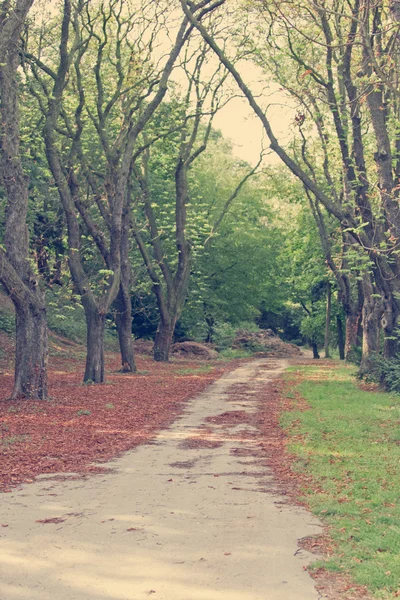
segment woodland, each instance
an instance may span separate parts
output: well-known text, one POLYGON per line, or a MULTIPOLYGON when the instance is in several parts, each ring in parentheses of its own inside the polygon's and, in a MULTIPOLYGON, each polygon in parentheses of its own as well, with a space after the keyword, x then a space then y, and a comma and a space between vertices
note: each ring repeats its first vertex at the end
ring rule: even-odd
POLYGON ((83 382, 101 383, 105 380, 104 354, 109 338, 119 342, 121 370, 136 373, 134 338, 152 339, 154 361, 168 362, 173 341, 191 340, 210 344, 230 357, 236 354, 229 348, 237 330, 271 329, 287 341, 312 347, 314 358, 335 356, 358 363, 360 375, 376 378, 394 390, 399 383, 400 251, 400 150, 399 43, 400 3, 396 0, 316 0, 303 2, 266 0, 107 0, 4 0, 0 1, 0 282, 15 308, 15 377, 12 398, 47 399, 48 328, 69 338, 87 339, 83 382), (263 130, 263 148, 255 165, 238 158, 233 145, 214 125, 216 116, 238 97, 244 98, 263 130), (269 118, 278 91, 278 105, 291 107, 284 139, 277 134, 276 117, 269 118))

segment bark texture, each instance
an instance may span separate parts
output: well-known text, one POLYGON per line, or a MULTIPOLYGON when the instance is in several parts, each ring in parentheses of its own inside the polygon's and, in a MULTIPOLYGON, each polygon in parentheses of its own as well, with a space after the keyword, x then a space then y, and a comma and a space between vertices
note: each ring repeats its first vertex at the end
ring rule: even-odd
POLYGON ((124 287, 121 281, 120 289, 115 304, 116 310, 115 319, 120 347, 121 359, 121 371, 127 373, 129 372, 134 373, 137 371, 135 362, 132 332, 132 318, 131 313, 132 309, 131 304, 130 291, 129 287, 124 287))
POLYGON ((340 360, 345 360, 345 338, 344 331, 343 322, 340 316, 338 315, 336 316, 337 324, 338 340, 338 344, 339 356, 340 360))
POLYGON ((28 206, 28 182, 23 171, 20 155, 20 140, 18 90, 16 73, 19 65, 20 35, 33 0, 18 0, 12 10, 7 2, 0 4, 0 175, 7 197, 5 232, 4 242, 6 251, 0 250, 0 281, 14 303, 16 314, 16 339, 15 378, 12 398, 24 397, 44 400, 47 396, 47 329, 44 296, 39 287, 37 279, 29 264, 29 242, 26 222, 28 206))
POLYGON ((331 310, 331 285, 328 281, 327 285, 326 298, 326 310, 325 329, 324 346, 325 358, 330 358, 329 348, 330 344, 330 332, 331 310))
POLYGON ((95 306, 89 307, 85 307, 86 320, 87 326, 87 347, 86 364, 84 378, 84 383, 100 383, 104 382, 104 341, 105 319, 105 315, 100 313, 95 306))
POLYGON ((381 300, 377 296, 370 276, 368 274, 364 276, 364 299, 362 313, 362 328, 363 332, 362 343, 362 358, 359 370, 360 374, 365 374, 371 371, 374 366, 374 358, 379 354, 380 348, 380 323, 383 310, 381 300))

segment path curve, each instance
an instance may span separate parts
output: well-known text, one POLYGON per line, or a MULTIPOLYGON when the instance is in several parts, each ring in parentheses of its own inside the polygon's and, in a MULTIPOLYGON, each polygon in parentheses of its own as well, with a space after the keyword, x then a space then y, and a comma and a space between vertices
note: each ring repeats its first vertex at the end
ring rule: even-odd
POLYGON ((33 483, 2 497, 0 522, 8 526, 0 529, 0 599, 5 600, 159 600, 318 600, 319 596, 305 568, 311 557, 297 546, 298 539, 322 532, 319 522, 302 508, 289 506, 276 490, 272 475, 251 452, 256 440, 255 432, 250 425, 234 423, 234 415, 256 412, 257 390, 286 369, 288 360, 263 360, 251 361, 225 375, 188 403, 185 413, 167 430, 162 431, 152 443, 140 447, 109 463, 112 472, 83 479, 70 477, 59 479, 54 475, 42 475, 33 483))

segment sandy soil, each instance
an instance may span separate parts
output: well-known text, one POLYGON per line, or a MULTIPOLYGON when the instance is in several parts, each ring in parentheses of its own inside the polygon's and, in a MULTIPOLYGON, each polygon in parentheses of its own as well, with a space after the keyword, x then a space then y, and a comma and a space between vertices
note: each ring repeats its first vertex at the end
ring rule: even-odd
POLYGON ((0 510, 0 600, 140 600, 150 598, 166 600, 316 600, 320 597, 304 567, 313 559, 297 545, 300 538, 320 533, 321 525, 304 509, 288 505, 277 489, 271 474, 251 452, 258 440, 248 424, 221 425, 216 417, 224 413, 238 411, 250 413, 256 410, 257 390, 286 367, 286 360, 255 360, 224 376, 191 401, 182 417, 147 446, 142 446, 107 465, 111 470, 105 474, 86 477, 42 475, 32 484, 2 496, 0 510), (238 400, 232 390, 246 383, 246 391, 238 400))

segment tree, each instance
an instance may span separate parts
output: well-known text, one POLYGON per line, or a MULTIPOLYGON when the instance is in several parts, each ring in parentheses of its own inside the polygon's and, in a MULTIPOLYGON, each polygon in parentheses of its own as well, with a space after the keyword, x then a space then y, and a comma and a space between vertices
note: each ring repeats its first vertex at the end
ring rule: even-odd
MULTIPOLYGON (((256 3, 255 8, 260 19, 265 17, 273 38, 275 26, 284 28, 287 42, 287 53, 298 66, 297 76, 302 82, 310 80, 319 93, 313 95, 316 120, 321 113, 319 100, 328 107, 332 126, 328 131, 332 131, 343 167, 342 184, 343 194, 335 197, 334 190, 321 181, 318 173, 303 158, 293 157, 276 139, 266 114, 234 64, 202 24, 198 23, 189 3, 181 0, 182 9, 231 74, 262 123, 272 148, 302 183, 312 197, 340 222, 343 232, 364 251, 373 265, 368 274, 380 292, 384 312, 385 356, 393 356, 397 350, 395 330, 399 312, 398 299, 399 289, 397 235, 398 210, 396 200, 397 190, 391 186, 387 173, 392 173, 391 161, 385 162, 388 155, 387 141, 397 147, 397 134, 390 136, 388 127, 389 119, 381 119, 386 107, 376 101, 385 98, 375 94, 377 77, 379 91, 386 90, 394 98, 394 87, 390 79, 395 77, 396 67, 391 65, 389 78, 385 64, 388 58, 392 30, 390 14, 382 4, 362 5, 356 0, 351 7, 321 4, 316 3, 305 10, 295 4, 256 3), (375 187, 367 174, 370 164, 362 122, 362 116, 375 122, 374 133, 378 147, 384 149, 378 167, 381 181, 380 208, 376 211, 371 200, 375 187), (368 114, 363 113, 363 99, 367 100, 368 114), (358 83, 354 76, 355 72, 363 75, 358 83), (386 168, 384 184, 383 162, 386 168), (386 148, 382 145, 386 135, 386 148), (383 15, 387 21, 382 24, 383 15), (374 69, 368 69, 370 63, 374 69)), ((380 309, 375 310, 374 293, 370 303, 365 306, 370 323, 375 317, 375 331, 380 309)), ((387 112, 396 117, 397 103, 393 100, 387 112)), ((372 333, 370 341, 378 339, 372 333)))
MULTIPOLYGON (((148 27, 149 19, 140 13, 137 20, 121 0, 114 0, 106 5, 91 3, 90 7, 80 0, 74 13, 70 0, 65 0, 61 33, 60 54, 54 65, 46 65, 40 56, 31 52, 25 54, 33 74, 32 88, 45 119, 44 138, 48 163, 57 186, 67 223, 69 252, 69 265, 74 283, 81 297, 87 321, 87 356, 84 380, 98 383, 104 380, 104 330, 106 315, 117 296, 120 307, 119 328, 124 327, 124 334, 119 336, 127 355, 122 364, 134 370, 130 331, 131 315, 129 297, 129 223, 130 181, 138 138, 167 93, 168 80, 178 56, 190 35, 192 28, 184 17, 162 69, 154 68, 151 55, 155 37, 161 26, 157 20, 150 34, 150 43, 142 42, 147 33, 141 27, 148 27), (93 281, 82 251, 80 218, 96 243, 103 266, 93 281), (94 78, 84 67, 89 64, 95 56, 94 78), (139 28, 139 36, 132 38, 131 32, 135 25, 139 28), (117 79, 109 77, 116 70, 117 79)), ((203 2, 200 16, 207 14, 209 2, 203 2)))
POLYGON ((7 199, 4 247, 0 247, 0 280, 14 304, 16 313, 16 341, 15 378, 12 398, 24 397, 44 400, 47 396, 47 328, 44 298, 37 275, 32 268, 29 259, 29 242, 26 222, 28 206, 28 182, 21 163, 18 86, 18 77, 17 72, 19 64, 20 35, 34 0, 16 0, 15 4, 8 1, 0 2, 0 144, 1 176, 7 199))

